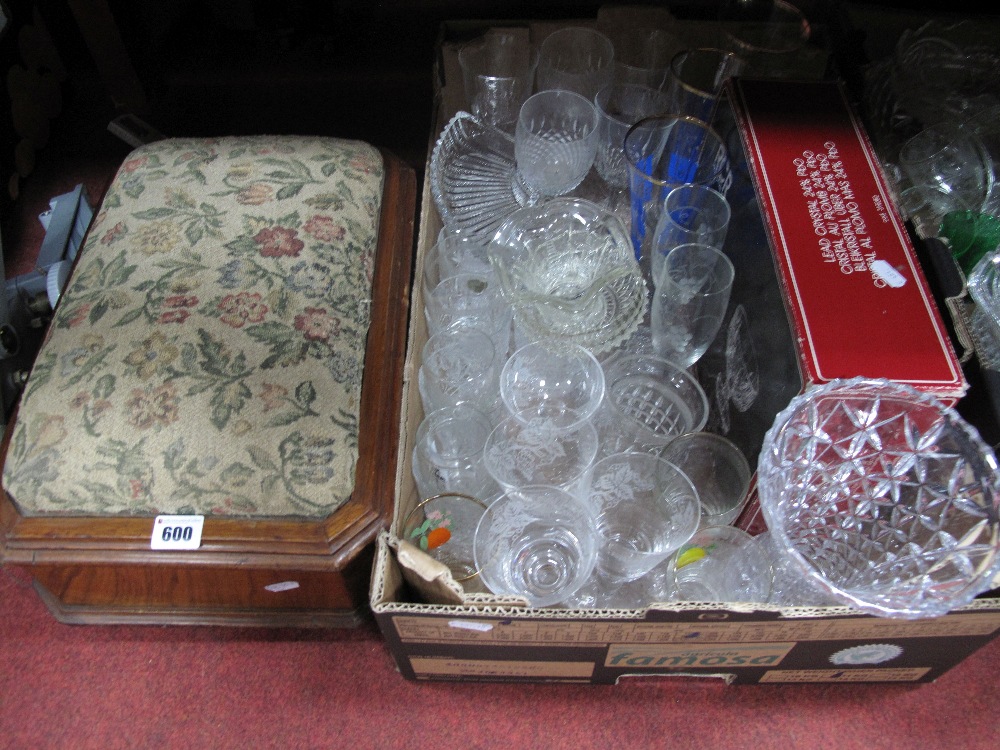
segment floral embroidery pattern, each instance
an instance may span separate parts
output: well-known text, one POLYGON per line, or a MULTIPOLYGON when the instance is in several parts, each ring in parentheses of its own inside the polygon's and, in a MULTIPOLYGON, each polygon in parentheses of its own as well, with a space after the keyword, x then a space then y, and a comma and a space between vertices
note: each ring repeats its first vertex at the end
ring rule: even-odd
POLYGON ((24 514, 125 514, 190 513, 272 517, 328 515, 351 495, 357 454, 358 415, 382 180, 382 161, 377 151, 363 142, 307 137, 236 137, 217 139, 172 139, 139 148, 124 162, 103 201, 24 392, 4 471, 5 486, 24 514))

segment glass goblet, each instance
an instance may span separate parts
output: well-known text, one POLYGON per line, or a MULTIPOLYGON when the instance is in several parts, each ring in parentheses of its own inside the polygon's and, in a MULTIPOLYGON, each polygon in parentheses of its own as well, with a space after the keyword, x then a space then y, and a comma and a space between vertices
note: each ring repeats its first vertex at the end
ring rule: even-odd
POLYGON ((530 97, 521 108, 515 132, 515 158, 516 168, 512 184, 516 198, 522 205, 531 205, 546 197, 563 195, 574 189, 584 178, 594 162, 598 141, 598 113, 591 101, 576 93, 563 90, 544 90, 530 97))
POLYGON ((596 516, 584 500, 558 488, 546 486, 528 486, 504 493, 492 500, 477 526, 474 539, 474 559, 484 584, 494 594, 524 597, 532 607, 542 607, 558 604, 574 594, 589 578, 594 568, 597 552, 596 516))
POLYGON ((654 348, 659 356, 667 358, 686 368, 696 363, 707 350, 719 331, 729 303, 735 273, 733 265, 726 255, 716 248, 698 243, 690 243, 677 246, 666 255, 656 277, 651 314, 651 324, 654 348))

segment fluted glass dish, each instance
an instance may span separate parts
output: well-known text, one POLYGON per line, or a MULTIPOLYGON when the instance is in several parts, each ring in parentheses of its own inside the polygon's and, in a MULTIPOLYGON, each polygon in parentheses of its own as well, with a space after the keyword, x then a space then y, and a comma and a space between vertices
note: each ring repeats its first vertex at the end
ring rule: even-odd
POLYGON ((776 549, 814 586, 842 602, 874 615, 903 618, 935 617, 967 603, 989 588, 1000 558, 1000 485, 994 453, 956 412, 931 396, 901 383, 857 378, 815 386, 796 398, 779 414, 764 439, 758 465, 758 483, 761 507, 776 549))
POLYGON ((432 151, 429 167, 430 186, 433 200, 444 224, 451 228, 461 230, 474 237, 489 241, 503 222, 521 206, 515 196, 513 185, 516 179, 515 144, 513 136, 484 122, 467 112, 458 112, 443 129, 432 151))
POLYGON ((489 257, 504 295, 515 309, 515 326, 521 326, 530 339, 557 338, 579 344, 597 355, 609 351, 631 336, 641 323, 648 305, 647 287, 633 252, 627 229, 615 215, 591 202, 581 199, 557 198, 536 206, 519 209, 502 224, 489 248, 489 257))

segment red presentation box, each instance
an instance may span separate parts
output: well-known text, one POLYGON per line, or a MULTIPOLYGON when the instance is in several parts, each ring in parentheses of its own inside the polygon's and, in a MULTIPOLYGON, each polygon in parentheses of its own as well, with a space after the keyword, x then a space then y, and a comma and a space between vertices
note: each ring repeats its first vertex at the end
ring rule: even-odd
MULTIPOLYGON (((736 281, 726 337, 721 335, 701 366, 701 378, 714 397, 714 429, 731 435, 755 462, 764 432, 789 399, 810 385, 859 376, 890 379, 924 390, 953 405, 969 388, 945 326, 870 143, 839 81, 766 81, 738 79, 728 87, 731 112, 729 140, 737 166, 729 200, 737 208, 734 238, 725 246, 736 267, 736 281), (740 202, 752 192, 756 199, 740 202)), ((762 528, 757 505, 752 502, 738 524, 753 532, 762 528)))

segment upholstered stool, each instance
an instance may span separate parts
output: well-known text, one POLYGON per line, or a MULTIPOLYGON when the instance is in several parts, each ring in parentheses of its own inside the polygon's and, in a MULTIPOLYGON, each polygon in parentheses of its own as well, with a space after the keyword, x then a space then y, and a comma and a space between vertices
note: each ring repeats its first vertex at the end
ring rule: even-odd
POLYGON ((361 142, 328 137, 258 137, 164 140, 137 149, 125 161, 103 199, 5 437, 0 523, 3 564, 27 568, 56 618, 71 622, 215 623, 271 625, 353 625, 365 616, 373 539, 387 523, 393 504, 416 190, 413 170, 393 156, 361 142), (162 515, 204 515, 201 545, 193 550, 152 550, 153 520, 162 515))

